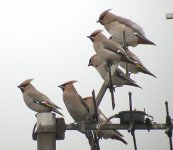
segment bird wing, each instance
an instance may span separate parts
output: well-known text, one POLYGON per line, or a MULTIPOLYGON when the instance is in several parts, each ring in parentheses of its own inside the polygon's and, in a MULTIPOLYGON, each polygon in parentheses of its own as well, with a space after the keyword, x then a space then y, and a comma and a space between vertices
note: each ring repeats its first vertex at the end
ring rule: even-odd
POLYGON ((115 73, 115 75, 119 77, 120 78, 133 82, 135 82, 135 81, 129 78, 123 71, 118 68, 117 69, 115 73))
POLYGON ((129 19, 121 17, 122 16, 117 16, 116 20, 123 24, 124 24, 129 27, 134 29, 135 31, 136 32, 140 35, 144 37, 145 35, 145 34, 141 26, 140 26, 136 23, 129 19))
POLYGON ((89 107, 81 96, 79 94, 79 97, 81 101, 81 102, 88 112, 90 111, 89 107))
POLYGON ((109 40, 105 40, 103 41, 102 41, 104 48, 108 50, 116 53, 120 55, 126 55, 126 53, 121 46, 113 41, 109 40))
POLYGON ((136 65, 140 70, 140 71, 144 73, 152 76, 156 78, 157 78, 154 74, 149 71, 142 63, 137 64, 136 65))
POLYGON ((127 52, 127 56, 131 59, 137 61, 135 62, 141 63, 141 61, 134 53, 129 50, 127 52))
POLYGON ((50 108, 53 108, 62 109, 56 105, 45 95, 37 91, 37 94, 36 92, 28 93, 28 96, 32 98, 35 103, 40 104, 46 106, 50 108))

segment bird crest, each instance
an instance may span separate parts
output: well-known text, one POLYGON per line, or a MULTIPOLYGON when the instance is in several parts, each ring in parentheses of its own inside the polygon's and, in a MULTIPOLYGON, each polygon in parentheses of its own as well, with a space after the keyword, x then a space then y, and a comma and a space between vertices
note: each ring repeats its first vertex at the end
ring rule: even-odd
POLYGON ((108 9, 104 11, 100 14, 99 20, 96 22, 99 22, 104 19, 105 15, 111 10, 113 9, 108 9))
POLYGON ((95 31, 90 35, 90 37, 94 37, 98 34, 102 32, 103 30, 100 29, 95 31))
POLYGON ((88 66, 92 66, 96 67, 100 64, 102 63, 102 62, 98 55, 96 54, 94 54, 90 59, 88 65, 88 66))
POLYGON ((31 84, 29 83, 33 81, 33 79, 28 79, 24 81, 18 86, 22 87, 25 87, 29 84, 31 84))
POLYGON ((73 80, 66 82, 60 85, 60 86, 64 86, 63 87, 69 84, 72 84, 78 82, 77 80, 73 80))

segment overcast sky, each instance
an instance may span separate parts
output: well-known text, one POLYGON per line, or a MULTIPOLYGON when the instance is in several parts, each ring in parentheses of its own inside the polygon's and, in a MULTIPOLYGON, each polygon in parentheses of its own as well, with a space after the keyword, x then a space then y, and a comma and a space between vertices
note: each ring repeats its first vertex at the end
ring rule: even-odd
MULTIPOLYGON (((131 19, 142 26, 148 38, 154 42, 158 46, 150 46, 142 45, 131 49, 142 61, 145 66, 154 74, 158 77, 156 79, 149 75, 139 74, 130 76, 144 89, 125 86, 121 88, 117 88, 115 93, 116 103, 116 108, 112 112, 110 96, 108 91, 102 100, 100 107, 107 116, 129 109, 128 100, 128 92, 132 91, 133 107, 139 110, 145 109, 148 114, 152 115, 157 123, 164 123, 166 114, 164 103, 166 99, 169 102, 170 114, 173 118, 173 94, 172 90, 173 58, 173 20, 166 20, 166 13, 173 13, 173 0, 129 0, 89 0, 85 1, 77 0, 70 1, 66 0, 61 1, 55 0, 32 0, 28 1, 18 0, 5 0, 0 2, 0 48, 1 52, 0 56, 1 66, 0 87, 1 111, 0 116, 1 120, 0 131, 0 149, 7 150, 13 149, 20 150, 31 150, 37 149, 37 143, 33 141, 31 135, 34 124, 36 122, 35 113, 26 107, 23 101, 22 95, 20 91, 16 86, 20 84, 23 80, 30 78, 34 78, 33 85, 39 90, 47 95, 54 103, 63 108, 62 112, 65 116, 66 123, 71 123, 73 121, 66 109, 62 99, 62 91, 57 86, 69 80, 78 80, 75 86, 82 97, 91 96, 91 92, 94 88, 97 94, 103 82, 101 78, 94 68, 87 66, 89 58, 95 53, 90 40, 86 36, 91 34, 95 29, 104 29, 100 24, 96 23, 101 12, 107 9, 111 8, 113 13, 131 19)), ((167 137, 163 131, 136 131, 136 136, 138 149, 143 150, 169 150, 169 142, 167 137)), ((84 135, 76 131, 67 131, 66 136, 64 141, 57 141, 57 150, 76 149, 88 150, 89 146, 84 135)), ((108 140, 100 140, 101 150, 107 149, 128 150, 133 150, 133 141, 131 135, 126 131, 121 131, 126 140, 129 144, 127 146, 118 141, 108 140)), ((112 121, 118 123, 118 118, 112 121)), ((104 33, 108 35, 106 31, 104 33)))

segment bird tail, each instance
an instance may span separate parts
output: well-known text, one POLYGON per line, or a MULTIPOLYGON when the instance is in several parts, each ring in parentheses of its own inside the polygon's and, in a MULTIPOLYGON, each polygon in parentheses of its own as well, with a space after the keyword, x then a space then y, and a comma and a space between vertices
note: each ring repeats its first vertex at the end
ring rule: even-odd
POLYGON ((118 140, 122 142, 126 145, 128 144, 122 137, 115 135, 114 135, 110 138, 113 139, 118 140))
POLYGON ((120 61, 125 62, 127 63, 136 65, 137 63, 137 62, 126 55, 124 56, 122 56, 120 61))
POLYGON ((158 78, 156 76, 149 71, 148 70, 145 72, 143 72, 156 78, 158 78))
POLYGON ((61 108, 60 107, 56 105, 56 107, 55 105, 56 109, 63 109, 61 108))
POLYGON ((142 36, 137 33, 135 33, 135 37, 136 35, 138 37, 138 41, 136 41, 140 44, 145 44, 152 45, 156 46, 157 45, 145 37, 142 36))
POLYGON ((53 108, 53 111, 62 116, 64 115, 59 111, 58 112, 57 108, 53 108))
POLYGON ((126 84, 128 85, 140 88, 142 89, 143 88, 134 82, 130 82, 126 84))
POLYGON ((142 65, 138 64, 136 64, 137 66, 140 70, 140 71, 144 73, 152 76, 156 78, 158 78, 146 68, 142 65))

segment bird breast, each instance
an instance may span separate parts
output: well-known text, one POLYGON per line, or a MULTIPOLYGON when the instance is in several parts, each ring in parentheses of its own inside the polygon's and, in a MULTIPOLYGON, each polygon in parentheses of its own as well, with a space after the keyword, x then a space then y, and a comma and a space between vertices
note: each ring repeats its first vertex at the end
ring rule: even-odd
POLYGON ((76 99, 76 97, 70 96, 66 97, 65 95, 63 99, 67 109, 72 118, 76 121, 79 122, 86 119, 84 118, 87 116, 88 112, 84 106, 81 102, 79 98, 79 100, 76 99))
POLYGON ((109 49, 105 49, 101 43, 102 42, 96 42, 98 43, 94 44, 94 48, 96 52, 104 62, 110 62, 110 60, 113 64, 117 64, 117 62, 119 62, 121 58, 121 56, 115 52, 110 51, 109 49))

